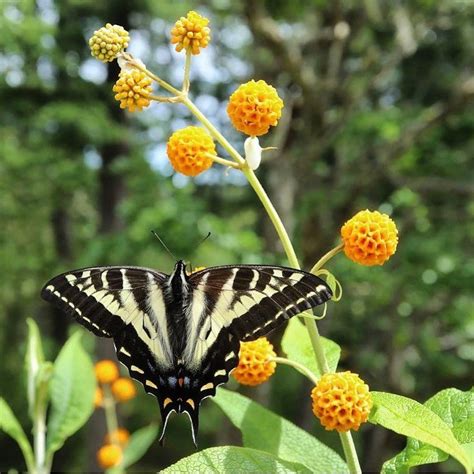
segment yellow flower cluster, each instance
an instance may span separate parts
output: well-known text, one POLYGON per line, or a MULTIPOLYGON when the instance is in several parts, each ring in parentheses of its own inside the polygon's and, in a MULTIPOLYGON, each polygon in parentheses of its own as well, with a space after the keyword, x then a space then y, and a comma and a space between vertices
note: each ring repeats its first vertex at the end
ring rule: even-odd
MULTIPOLYGON (((110 360, 101 360, 95 364, 95 370, 96 378, 100 385, 105 385, 110 386, 111 391, 115 400, 119 402, 124 402, 136 397, 136 389, 132 380, 128 378, 120 376, 117 364, 110 360)), ((104 394, 102 387, 100 386, 96 388, 94 402, 96 407, 100 407, 103 406, 104 394)))
POLYGON ((167 145, 167 154, 172 165, 175 170, 187 176, 195 176, 208 169, 212 166, 213 162, 206 154, 216 155, 215 145, 211 137, 203 128, 194 126, 189 126, 173 133, 169 139, 167 145))
POLYGON ((367 421, 368 416, 372 407, 372 400, 368 385, 363 382, 356 374, 347 371, 342 373, 332 373, 323 375, 311 393, 313 413, 320 421, 326 430, 336 430, 339 432, 345 432, 351 430, 358 430, 361 424, 367 421))
POLYGON ((270 126, 275 126, 280 118, 282 109, 284 105, 275 88, 269 85, 263 80, 256 81, 252 80, 242 85, 230 96, 227 111, 234 127, 238 130, 250 136, 259 136, 265 134, 269 131, 270 126))
POLYGON ((131 112, 140 111, 144 108, 149 106, 150 102, 150 96, 152 92, 151 80, 144 72, 137 69, 130 70, 123 70, 120 75, 119 78, 113 87, 113 91, 116 92, 115 99, 120 102, 120 107, 123 109, 127 109, 131 112))
POLYGON ((115 466, 119 464, 122 460, 123 456, 122 449, 119 445, 113 444, 106 444, 99 449, 97 453, 97 462, 103 469, 107 469, 115 466))
POLYGON ((276 356, 271 343, 264 336, 254 341, 248 342, 241 342, 240 346, 239 363, 232 373, 233 376, 240 384, 252 386, 258 385, 266 381, 272 376, 275 371, 276 365, 275 361, 269 361, 269 359, 276 356))
POLYGON ((186 17, 181 17, 175 24, 171 32, 171 43, 176 45, 175 49, 178 53, 184 49, 189 50, 194 55, 199 54, 201 49, 206 47, 210 41, 210 29, 208 26, 210 20, 194 11, 188 12, 186 17))
POLYGON ((91 50, 91 55, 104 62, 108 62, 112 61, 123 51, 127 48, 130 39, 129 34, 121 25, 113 25, 108 22, 105 26, 95 31, 93 35, 89 40, 89 46, 91 50))
POLYGON ((344 251, 346 256, 357 263, 368 266, 381 265, 391 257, 395 253, 398 242, 398 233, 396 225, 390 217, 377 211, 364 210, 359 212, 342 226, 341 233, 344 245, 344 251))

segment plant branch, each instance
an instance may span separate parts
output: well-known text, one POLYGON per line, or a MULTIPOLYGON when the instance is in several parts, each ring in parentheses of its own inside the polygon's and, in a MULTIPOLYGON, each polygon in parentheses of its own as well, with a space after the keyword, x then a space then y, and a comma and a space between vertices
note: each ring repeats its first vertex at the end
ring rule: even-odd
POLYGON ((303 365, 289 359, 281 357, 271 357, 268 361, 273 361, 278 364, 282 364, 290 366, 297 370, 305 376, 315 385, 317 384, 318 380, 316 376, 313 372, 303 365))

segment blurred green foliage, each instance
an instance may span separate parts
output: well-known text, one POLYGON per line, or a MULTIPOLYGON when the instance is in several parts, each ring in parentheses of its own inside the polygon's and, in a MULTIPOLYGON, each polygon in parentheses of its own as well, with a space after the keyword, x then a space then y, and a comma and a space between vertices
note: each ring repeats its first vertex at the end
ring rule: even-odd
MULTIPOLYGON (((373 389, 392 391, 424 401, 444 387, 470 388, 474 355, 473 253, 472 244, 474 215, 472 150, 474 133, 473 3, 461 0, 413 1, 406 5, 370 0, 364 2, 213 0, 205 2, 93 2, 88 0, 61 2, 28 0, 2 3, 0 21, 0 99, 4 105, 0 117, 0 222, 0 262, 3 274, 0 289, 1 394, 19 415, 22 426, 27 426, 26 393, 21 374, 25 350, 26 318, 33 315, 47 336, 43 342, 49 360, 56 355, 66 337, 69 323, 38 299, 42 284, 54 274, 71 268, 101 264, 143 265, 170 271, 174 262, 149 233, 154 228, 178 257, 189 259, 195 266, 244 262, 286 263, 272 230, 250 189, 232 172, 214 169, 194 181, 172 176, 163 147, 170 132, 191 120, 182 108, 159 104, 136 116, 121 112, 110 91, 118 70, 91 60, 85 39, 105 22, 120 23, 132 32, 132 51, 163 78, 179 81, 183 60, 168 44, 168 32, 175 19, 192 7, 212 17, 213 45, 194 60, 191 91, 198 104, 241 150, 243 138, 231 130, 224 114, 226 98, 240 81, 261 77, 279 87, 286 105, 280 127, 261 142, 280 149, 258 172, 291 231, 306 268, 337 243, 340 225, 361 207, 390 213, 400 229, 399 249, 388 264, 380 268, 363 268, 338 255, 328 266, 344 286, 343 300, 331 307, 320 331, 342 345, 341 366, 361 374, 373 389), (198 242, 210 231, 213 236, 195 250, 198 242)), ((335 437, 320 430, 309 411, 309 386, 284 367, 267 387, 251 391, 267 405, 338 449, 335 437)), ((364 427, 356 438, 366 469, 380 469, 381 463, 403 447, 398 438, 382 437, 377 429, 364 427)), ((192 452, 191 444, 180 441, 188 420, 173 418, 165 450, 155 446, 139 468, 157 470, 192 452)), ((240 440, 213 404, 203 403, 201 446, 206 447, 240 440)), ((93 454, 89 433, 85 429, 58 452, 54 470, 87 470, 85 453, 93 454)), ((122 415, 131 432, 159 416, 155 402, 142 393, 140 402, 132 402, 122 415)), ((0 468, 23 467, 20 452, 2 436, 0 468)), ((85 338, 92 349, 95 340, 85 338)))

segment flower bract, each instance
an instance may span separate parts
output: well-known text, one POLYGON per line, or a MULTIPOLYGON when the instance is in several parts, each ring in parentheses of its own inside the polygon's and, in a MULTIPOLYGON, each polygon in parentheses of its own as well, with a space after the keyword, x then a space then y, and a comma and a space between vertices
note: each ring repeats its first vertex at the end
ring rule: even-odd
POLYGON ((113 25, 108 22, 105 26, 94 32, 93 36, 89 40, 89 44, 92 56, 104 62, 110 62, 117 58, 118 54, 125 50, 127 48, 130 39, 129 34, 121 25, 113 25))
POLYGON ((171 43, 176 45, 175 49, 179 52, 183 50, 183 49, 188 50, 194 55, 200 54, 201 49, 206 47, 210 41, 210 29, 208 26, 210 20, 194 11, 188 12, 186 17, 181 17, 175 24, 171 32, 171 43))
POLYGON ((375 211, 364 210, 359 212, 344 224, 341 229, 341 234, 344 245, 344 251, 346 256, 357 263, 368 266, 381 265, 385 262, 395 253, 398 242, 398 231, 394 222, 388 215, 375 211))
POLYGON ((207 154, 216 155, 215 145, 211 137, 202 127, 190 126, 173 133, 169 139, 167 145, 167 154, 172 165, 175 170, 187 176, 195 176, 211 167, 213 163, 212 159, 207 156, 207 154))
POLYGON ((339 432, 345 432, 351 430, 358 430, 361 424, 366 422, 372 406, 372 400, 368 385, 361 380, 357 374, 348 371, 341 373, 334 373, 324 374, 320 379, 314 388, 311 393, 313 413, 320 421, 326 430, 336 430, 339 432))
POLYGON ((280 118, 282 109, 284 105, 275 88, 269 85, 263 80, 256 81, 253 80, 241 85, 230 97, 227 108, 227 112, 234 127, 238 130, 250 136, 259 136, 265 134, 269 131, 270 126, 275 126, 280 118))
POLYGON ((263 337, 254 341, 248 342, 241 342, 239 357, 239 363, 232 373, 233 376, 240 384, 253 386, 258 385, 266 381, 272 376, 275 371, 276 366, 276 362, 268 360, 276 356, 272 345, 267 338, 263 337))

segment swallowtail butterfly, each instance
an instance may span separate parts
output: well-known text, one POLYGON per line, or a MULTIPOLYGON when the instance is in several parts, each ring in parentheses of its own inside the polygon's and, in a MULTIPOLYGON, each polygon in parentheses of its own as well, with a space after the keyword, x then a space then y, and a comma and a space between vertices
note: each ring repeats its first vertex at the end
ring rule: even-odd
POLYGON ((333 295, 323 280, 307 272, 279 266, 245 265, 212 267, 187 275, 184 261, 178 261, 171 275, 140 267, 93 267, 67 272, 51 279, 44 287, 41 296, 72 316, 81 324, 98 336, 113 338, 118 358, 128 369, 132 377, 142 383, 146 392, 153 394, 158 400, 163 422, 161 441, 164 436, 169 416, 174 411, 187 413, 191 422, 193 440, 196 445, 200 403, 204 398, 216 395, 216 388, 227 381, 229 372, 238 365, 240 341, 252 341, 268 333, 291 317, 325 302, 333 295))

